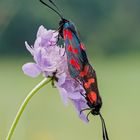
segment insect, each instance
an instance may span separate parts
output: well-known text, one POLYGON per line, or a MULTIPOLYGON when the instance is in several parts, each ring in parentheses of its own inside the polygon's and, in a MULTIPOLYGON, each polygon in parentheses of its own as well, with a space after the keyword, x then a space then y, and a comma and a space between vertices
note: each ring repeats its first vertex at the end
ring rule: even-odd
POLYGON ((63 39, 66 47, 65 46, 67 57, 68 69, 71 76, 73 78, 82 84, 86 92, 86 94, 82 96, 84 96, 87 102, 88 108, 81 110, 81 112, 85 110, 90 110, 90 111, 87 116, 87 119, 89 114, 98 115, 100 116, 102 124, 103 138, 103 140, 109 140, 106 128, 105 122, 100 112, 100 109, 102 105, 102 101, 101 97, 99 93, 97 82, 96 73, 92 66, 90 64, 86 54, 85 47, 81 40, 80 39, 77 31, 76 28, 72 22, 64 18, 63 17, 60 13, 58 8, 52 0, 48 0, 55 8, 55 9, 43 1, 41 0, 39 1, 48 7, 56 13, 61 19, 59 23, 59 30, 58 28, 59 34, 63 39))

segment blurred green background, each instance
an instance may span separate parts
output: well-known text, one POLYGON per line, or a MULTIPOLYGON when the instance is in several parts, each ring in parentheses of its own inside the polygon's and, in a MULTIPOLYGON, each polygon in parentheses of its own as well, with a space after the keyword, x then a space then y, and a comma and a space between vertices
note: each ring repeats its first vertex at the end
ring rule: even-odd
MULTIPOLYGON (((97 72, 99 88, 104 102, 102 112, 107 124, 108 132, 111 140, 136 140, 140 139, 140 86, 140 15, 140 0, 108 0, 104 1, 94 0, 55 0, 66 18, 72 20, 78 28, 81 37, 86 46, 88 55, 97 72)), ((27 0, 0 0, 0 139, 4 139, 13 120, 21 103, 28 93, 37 83, 41 81, 42 77, 34 79, 28 77, 24 75, 21 69, 22 65, 27 62, 33 60, 24 45, 26 39, 31 45, 34 42, 37 30, 40 25, 44 25, 46 28, 57 29, 58 25, 59 19, 54 13, 39 3, 38 0, 31 1, 27 0)), ((58 91, 50 86, 46 86, 35 96, 32 99, 25 110, 16 129, 12 138, 14 140, 79 140, 100 140, 102 139, 100 119, 97 117, 90 116, 90 124, 85 124, 78 118, 73 106, 71 104, 66 108, 61 101, 58 91)))

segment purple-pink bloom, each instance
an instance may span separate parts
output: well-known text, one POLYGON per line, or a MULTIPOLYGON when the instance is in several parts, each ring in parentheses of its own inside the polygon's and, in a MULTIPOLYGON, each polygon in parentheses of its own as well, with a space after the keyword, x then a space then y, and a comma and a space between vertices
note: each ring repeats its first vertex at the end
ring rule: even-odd
POLYGON ((29 62, 23 65, 22 69, 25 74, 31 77, 36 77, 40 75, 42 73, 44 77, 53 76, 57 77, 58 80, 54 82, 60 93, 62 99, 65 105, 67 105, 69 100, 73 103, 76 109, 79 116, 83 121, 88 122, 88 121, 83 111, 80 115, 80 111, 83 109, 88 108, 86 99, 80 94, 85 94, 85 90, 84 89, 79 82, 78 82, 69 75, 67 63, 67 59, 65 51, 65 48, 63 48, 57 45, 58 36, 58 32, 54 30, 48 30, 46 29, 42 26, 40 26, 38 30, 37 35, 35 42, 33 46, 29 46, 27 42, 25 42, 25 45, 27 49, 31 54, 33 56, 34 62, 29 62))

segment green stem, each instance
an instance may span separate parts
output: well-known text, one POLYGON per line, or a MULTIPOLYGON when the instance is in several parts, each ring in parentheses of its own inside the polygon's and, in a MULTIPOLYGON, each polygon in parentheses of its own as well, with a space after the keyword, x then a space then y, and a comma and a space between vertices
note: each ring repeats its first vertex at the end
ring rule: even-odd
POLYGON ((39 84, 35 86, 32 90, 27 96, 21 105, 13 122, 6 138, 6 140, 10 140, 16 127, 19 120, 25 108, 29 101, 32 97, 34 94, 35 96, 35 93, 45 85, 49 83, 52 79, 53 78, 46 79, 48 78, 46 78, 42 80, 39 84))

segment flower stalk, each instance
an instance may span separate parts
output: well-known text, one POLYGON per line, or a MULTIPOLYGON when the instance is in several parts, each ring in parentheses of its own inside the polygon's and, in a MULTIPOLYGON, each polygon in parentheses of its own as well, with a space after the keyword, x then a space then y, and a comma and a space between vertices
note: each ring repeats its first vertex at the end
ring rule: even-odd
POLYGON ((52 78, 44 78, 39 84, 35 86, 27 96, 21 105, 19 109, 13 122, 6 138, 6 140, 10 140, 16 127, 19 120, 25 108, 30 100, 37 92, 38 91, 44 86, 50 82, 51 80, 52 82, 52 78))

